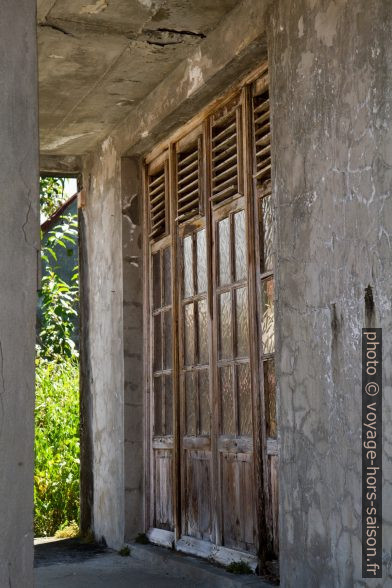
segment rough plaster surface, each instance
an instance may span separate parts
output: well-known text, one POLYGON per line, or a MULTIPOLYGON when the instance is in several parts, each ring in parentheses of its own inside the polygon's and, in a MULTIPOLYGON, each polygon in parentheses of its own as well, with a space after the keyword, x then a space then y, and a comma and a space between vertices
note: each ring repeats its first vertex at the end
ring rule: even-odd
POLYGON ((231 9, 237 5, 236 0, 199 0, 193 3, 186 0, 176 0, 168 2, 164 0, 66 0, 38 0, 38 25, 41 151, 45 153, 78 155, 93 150, 132 109, 184 59, 190 55, 194 49, 231 9))
MULTIPOLYGON (((123 330, 122 293, 122 271, 121 254, 122 246, 121 221, 120 162, 109 138, 102 145, 100 150, 86 161, 85 184, 87 188, 87 205, 83 212, 86 258, 88 265, 88 282, 85 286, 90 298, 83 303, 88 305, 89 353, 89 389, 84 391, 90 396, 91 402, 93 496, 94 496, 93 511, 94 531, 98 540, 104 538, 108 545, 117 549, 124 543, 124 443, 123 330)), ((81 269, 82 275, 86 269, 83 264, 81 269)))
POLYGON ((1 278, 0 299, 0 586, 24 588, 32 586, 33 544, 33 431, 35 330, 38 251, 39 247, 38 182, 38 120, 36 88, 37 84, 35 24, 35 6, 30 0, 21 0, 16 7, 12 2, 2 2, 0 24, 0 189, 0 274, 1 278))
POLYGON ((277 361, 280 392, 279 418, 281 447, 280 482, 280 563, 282 586, 289 588, 391 586, 392 537, 391 518, 392 505, 391 428, 391 374, 392 206, 391 202, 392 162, 391 102, 392 94, 392 10, 389 2, 357 0, 320 1, 310 0, 279 0, 273 9, 270 29, 270 60, 275 192, 277 205, 277 267, 278 317, 277 361), (369 323, 383 329, 384 363, 384 447, 383 526, 384 580, 361 580, 361 328, 365 326, 365 288, 372 287, 375 307, 369 323))

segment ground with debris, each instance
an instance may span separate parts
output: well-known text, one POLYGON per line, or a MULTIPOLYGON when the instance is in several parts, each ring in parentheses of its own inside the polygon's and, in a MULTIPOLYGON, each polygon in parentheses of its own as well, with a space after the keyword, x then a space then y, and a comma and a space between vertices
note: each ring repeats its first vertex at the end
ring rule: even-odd
POLYGON ((97 544, 84 544, 78 539, 45 539, 35 541, 35 588, 111 588, 171 588, 185 585, 189 588, 212 587, 236 588, 242 586, 252 586, 262 588, 270 586, 254 576, 235 576, 198 559, 147 545, 135 545, 130 547, 130 556, 125 556, 97 544))

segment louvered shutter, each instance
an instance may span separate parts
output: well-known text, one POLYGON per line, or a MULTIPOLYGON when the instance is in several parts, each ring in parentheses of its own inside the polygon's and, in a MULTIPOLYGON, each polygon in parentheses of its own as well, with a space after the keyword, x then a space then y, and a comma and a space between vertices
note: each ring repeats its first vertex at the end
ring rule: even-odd
POLYGON ((150 222, 150 238, 155 239, 166 234, 168 222, 167 199, 167 164, 165 163, 160 170, 148 175, 148 193, 150 222))
POLYGON ((263 88, 261 92, 253 96, 253 122, 254 144, 255 166, 254 176, 259 185, 263 183, 271 178, 271 139, 270 116, 270 112, 268 80, 266 76, 255 85, 263 88))
POLYGON ((194 142, 183 151, 178 153, 177 166, 177 221, 181 223, 197 215, 201 212, 201 174, 202 142, 201 138, 197 138, 194 142))
POLYGON ((214 204, 228 200, 240 192, 239 167, 239 159, 240 109, 238 107, 219 118, 215 115, 212 122, 212 188, 211 199, 214 204))

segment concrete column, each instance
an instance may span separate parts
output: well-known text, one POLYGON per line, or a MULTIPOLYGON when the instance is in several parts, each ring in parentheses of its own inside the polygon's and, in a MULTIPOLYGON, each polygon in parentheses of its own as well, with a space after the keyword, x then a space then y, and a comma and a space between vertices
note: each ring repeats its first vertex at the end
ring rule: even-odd
POLYGON ((83 500, 82 505, 84 509, 82 520, 85 527, 91 519, 96 539, 105 541, 110 547, 117 549, 124 543, 124 375, 122 286, 121 181, 120 159, 111 140, 107 139, 98 149, 84 160, 83 182, 86 193, 86 205, 82 212, 81 226, 83 231, 81 278, 84 298, 81 302, 84 321, 81 344, 86 347, 83 352, 82 393, 82 406, 86 411, 84 418, 85 429, 82 441, 87 439, 89 446, 84 449, 88 452, 82 454, 84 473, 82 481, 88 492, 88 500, 83 500))
POLYGON ((143 399, 143 287, 142 236, 141 232, 142 214, 142 185, 140 161, 136 158, 122 158, 121 168, 122 194, 123 281, 124 353, 124 471, 125 493, 125 539, 130 542, 140 533, 144 531, 144 501, 143 496, 144 482, 144 422, 143 399))
POLYGON ((320 588, 363 586, 361 578, 361 350, 360 335, 370 311, 366 306, 365 289, 373 295, 372 326, 383 328, 384 362, 384 580, 367 580, 367 586, 391 586, 392 534, 392 467, 390 457, 392 438, 391 416, 392 316, 392 197, 392 8, 390 2, 378 0, 277 0, 271 15, 270 44, 274 178, 277 212, 278 379, 280 392, 279 418, 281 443, 280 486, 280 567, 283 587, 320 588))
POLYGON ((38 159, 37 73, 35 1, 23 0, 17 3, 6 0, 1 4, 0 31, 0 285, 0 586, 32 587, 33 545, 33 508, 34 374, 36 301, 39 236, 38 159))

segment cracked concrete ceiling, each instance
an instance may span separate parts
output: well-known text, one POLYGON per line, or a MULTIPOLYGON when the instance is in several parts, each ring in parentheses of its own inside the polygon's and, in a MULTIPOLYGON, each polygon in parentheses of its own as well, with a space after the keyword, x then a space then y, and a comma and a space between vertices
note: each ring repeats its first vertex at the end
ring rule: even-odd
POLYGON ((41 154, 81 155, 91 150, 110 133, 144 97, 172 71, 180 61, 187 58, 194 49, 219 23, 226 14, 238 4, 236 0, 38 0, 38 34, 41 154))

